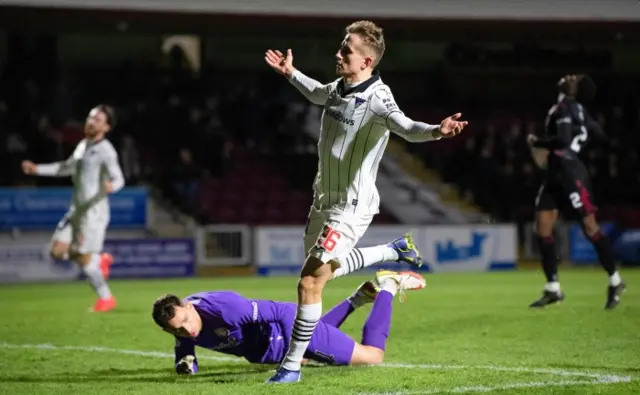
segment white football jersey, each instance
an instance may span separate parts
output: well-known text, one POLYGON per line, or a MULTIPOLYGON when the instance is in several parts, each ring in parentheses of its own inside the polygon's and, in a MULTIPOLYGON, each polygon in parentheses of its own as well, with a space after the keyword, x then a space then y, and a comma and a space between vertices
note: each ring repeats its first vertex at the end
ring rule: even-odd
POLYGON ((378 73, 374 72, 371 78, 351 87, 345 86, 342 78, 324 86, 295 70, 290 79, 291 83, 313 103, 324 106, 321 122, 321 129, 318 144, 319 165, 314 185, 314 207, 321 209, 339 209, 361 214, 375 214, 379 212, 380 198, 375 184, 379 165, 388 142, 391 130, 410 141, 426 141, 438 139, 431 133, 439 127, 409 120, 397 106, 389 87, 383 83, 378 73))
POLYGON ((53 176, 71 176, 73 183, 73 198, 71 211, 85 212, 91 207, 109 213, 109 205, 104 185, 104 181, 111 181, 115 192, 124 186, 124 178, 118 162, 118 155, 110 141, 104 139, 94 142, 83 139, 76 147, 73 153, 66 161, 49 164, 41 164, 37 166, 37 174, 53 176))

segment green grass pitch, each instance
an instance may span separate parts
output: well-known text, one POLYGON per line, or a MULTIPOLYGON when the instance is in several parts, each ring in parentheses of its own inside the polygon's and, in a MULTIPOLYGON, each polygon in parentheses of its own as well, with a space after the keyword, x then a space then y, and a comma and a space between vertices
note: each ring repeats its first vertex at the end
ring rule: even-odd
MULTIPOLYGON (((621 305, 614 311, 603 310, 607 277, 601 270, 562 270, 561 279, 567 298, 563 304, 543 310, 531 310, 526 307, 540 294, 543 278, 539 272, 525 271, 504 273, 444 274, 427 275, 427 289, 409 293, 405 303, 394 302, 394 313, 386 357, 386 366, 353 368, 311 367, 304 368, 302 384, 273 387, 262 384, 272 373, 274 366, 257 366, 200 348, 201 372, 194 377, 178 377, 172 372, 172 338, 155 327, 150 315, 151 302, 161 294, 169 291, 182 296, 198 291, 221 289, 232 289, 248 297, 294 301, 296 278, 241 278, 146 281, 112 281, 112 288, 119 302, 118 310, 105 314, 89 314, 86 309, 95 299, 86 283, 23 285, 4 285, 0 287, 0 393, 13 395, 40 394, 115 394, 119 395, 210 394, 344 394, 383 395, 483 393, 510 394, 640 394, 640 270, 625 270, 621 273, 629 286, 621 305)), ((366 277, 352 276, 331 282, 325 292, 324 311, 351 293, 366 277)), ((370 307, 365 307, 353 314, 342 328, 359 341, 362 326, 370 307)))

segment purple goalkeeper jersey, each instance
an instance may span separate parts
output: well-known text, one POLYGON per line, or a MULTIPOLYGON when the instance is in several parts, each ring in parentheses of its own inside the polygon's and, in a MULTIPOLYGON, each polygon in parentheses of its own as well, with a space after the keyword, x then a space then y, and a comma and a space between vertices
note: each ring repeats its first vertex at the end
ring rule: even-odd
POLYGON ((232 291, 219 291, 217 292, 203 292, 188 296, 186 300, 191 302, 198 312, 202 320, 202 330, 196 338, 176 338, 175 357, 176 363, 187 355, 195 356, 195 346, 203 347, 210 350, 242 357, 253 363, 278 364, 284 356, 288 346, 288 335, 295 319, 296 307, 295 303, 278 302, 266 300, 250 300, 232 291))

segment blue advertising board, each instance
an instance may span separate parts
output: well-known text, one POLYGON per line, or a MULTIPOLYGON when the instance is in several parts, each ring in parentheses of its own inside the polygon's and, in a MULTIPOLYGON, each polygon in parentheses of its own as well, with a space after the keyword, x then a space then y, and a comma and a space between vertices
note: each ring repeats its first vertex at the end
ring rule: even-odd
POLYGON ((73 262, 69 261, 56 261, 52 260, 49 254, 48 238, 44 238, 40 241, 32 242, 22 242, 18 241, 10 243, 0 243, 0 283, 7 283, 61 281, 68 281, 77 280, 81 275, 81 271, 80 266, 73 262))
MULTIPOLYGON (((367 247, 379 245, 385 245, 407 231, 412 233, 414 242, 422 252, 425 264, 420 270, 432 272, 473 272, 503 270, 512 270, 516 269, 517 249, 517 233, 514 225, 421 226, 417 227, 373 225, 367 231, 355 247, 367 247)), ((299 273, 306 256, 303 245, 304 227, 265 226, 256 228, 254 235, 254 253, 258 266, 258 274, 266 276, 283 275, 290 275, 299 273)), ((394 270, 406 270, 410 267, 406 263, 382 262, 364 269, 369 270, 389 269, 394 270)))
POLYGON ((196 256, 194 243, 193 239, 179 239, 131 239, 109 240, 105 241, 104 251, 113 255, 114 261, 111 267, 110 278, 147 278, 170 277, 188 277, 194 274, 196 256))
MULTIPOLYGON (((110 278, 163 278, 192 276, 195 271, 196 253, 193 239, 106 239, 103 251, 113 254, 114 260, 110 272, 110 278)), ((49 240, 47 236, 41 239, 11 243, 0 244, 0 283, 34 282, 51 281, 71 281, 84 278, 80 266, 71 261, 60 261, 52 260, 49 254, 49 240)))
MULTIPOLYGON (((15 228, 25 230, 48 229, 54 228, 68 210, 72 199, 72 188, 0 188, 0 230, 9 230, 15 228)), ((111 219, 109 229, 126 229, 145 228, 147 219, 147 202, 148 192, 146 188, 138 187, 126 187, 114 194, 108 195, 111 209, 111 219)))
MULTIPOLYGON (((580 226, 576 224, 572 226, 569 231, 570 260, 576 264, 589 264, 598 262, 598 256, 591 242, 584 234, 580 226)), ((609 237, 615 230, 614 224, 610 223, 604 223, 599 225, 603 233, 609 237)))
POLYGON ((621 234, 614 242, 614 250, 618 259, 625 264, 635 266, 640 266, 640 229, 628 229, 621 234))

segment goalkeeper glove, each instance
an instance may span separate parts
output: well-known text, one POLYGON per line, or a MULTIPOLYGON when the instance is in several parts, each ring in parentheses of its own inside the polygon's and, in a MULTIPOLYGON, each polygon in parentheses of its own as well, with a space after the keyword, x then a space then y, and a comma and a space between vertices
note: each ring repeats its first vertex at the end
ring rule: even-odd
POLYGON ((195 357, 190 355, 187 355, 178 362, 175 367, 178 374, 188 375, 192 375, 196 373, 198 369, 197 361, 195 357))

